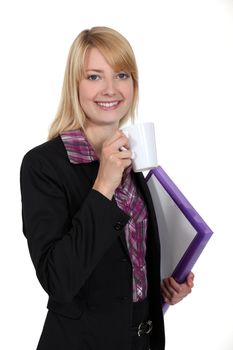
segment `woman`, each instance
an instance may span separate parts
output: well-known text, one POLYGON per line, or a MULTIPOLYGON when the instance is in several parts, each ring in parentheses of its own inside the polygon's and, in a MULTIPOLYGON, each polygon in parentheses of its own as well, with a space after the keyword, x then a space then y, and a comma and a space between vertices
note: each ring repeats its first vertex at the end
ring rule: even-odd
POLYGON ((190 292, 193 285, 193 273, 189 274, 185 283, 179 285, 171 277, 160 283, 160 249, 156 218, 148 189, 142 174, 132 172, 131 155, 127 137, 118 129, 122 124, 134 116, 138 98, 138 76, 135 58, 129 43, 122 35, 112 29, 104 27, 95 27, 81 32, 72 45, 69 53, 60 105, 56 118, 51 127, 49 134, 49 141, 29 151, 24 157, 21 168, 21 184, 23 219, 23 230, 28 242, 30 254, 40 283, 49 296, 47 315, 37 350, 72 350, 77 349, 88 350, 159 350, 164 349, 164 325, 161 305, 162 297, 166 303, 175 304, 190 292))

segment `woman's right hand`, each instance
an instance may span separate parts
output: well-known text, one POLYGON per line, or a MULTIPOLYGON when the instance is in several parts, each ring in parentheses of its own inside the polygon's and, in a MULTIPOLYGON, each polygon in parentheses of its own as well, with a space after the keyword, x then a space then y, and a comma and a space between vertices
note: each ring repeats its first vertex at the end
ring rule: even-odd
POLYGON ((127 138, 122 131, 117 130, 110 138, 106 139, 102 146, 102 149, 100 159, 100 165, 98 173, 93 188, 98 191, 111 200, 114 193, 116 189, 119 185, 121 181, 123 173, 126 168, 131 165, 132 161, 131 160, 132 154, 129 148, 129 143, 127 138), (120 149, 123 147, 123 150, 120 149))

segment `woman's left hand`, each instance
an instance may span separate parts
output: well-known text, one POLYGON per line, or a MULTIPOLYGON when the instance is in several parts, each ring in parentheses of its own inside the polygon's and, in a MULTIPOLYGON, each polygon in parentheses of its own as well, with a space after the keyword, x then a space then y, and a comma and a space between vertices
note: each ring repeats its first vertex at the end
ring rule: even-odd
POLYGON ((172 305, 176 304, 180 301, 190 293, 191 293, 193 286, 194 275, 191 271, 187 277, 185 281, 185 282, 180 284, 176 282, 174 278, 170 277, 164 279, 161 285, 161 289, 163 298, 165 303, 172 305))

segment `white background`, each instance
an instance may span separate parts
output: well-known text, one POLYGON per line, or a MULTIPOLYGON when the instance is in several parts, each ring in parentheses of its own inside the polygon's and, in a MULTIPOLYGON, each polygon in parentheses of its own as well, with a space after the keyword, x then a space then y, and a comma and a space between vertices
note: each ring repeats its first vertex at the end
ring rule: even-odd
POLYGON ((1 315, 2 319, 0 349, 17 349, 30 350, 35 349, 42 329, 46 312, 47 296, 37 281, 22 231, 19 183, 19 170, 22 158, 26 151, 46 140, 48 128, 54 117, 58 104, 68 50, 76 35, 82 30, 97 25, 103 25, 115 28, 128 38, 134 48, 140 72, 140 100, 139 121, 155 121, 159 162, 214 231, 212 238, 193 270, 196 276, 194 292, 179 304, 170 308, 165 316, 167 340, 167 350, 187 350, 233 350, 233 293, 232 270, 233 264, 232 237, 232 203, 233 189, 232 152, 233 148, 231 119, 233 115, 233 0, 181 0, 121 1, 113 2, 104 0, 92 1, 8 0, 0 4, 0 38, 1 52, 0 56, 1 122, 1 231, 0 257, 1 295, 1 315))

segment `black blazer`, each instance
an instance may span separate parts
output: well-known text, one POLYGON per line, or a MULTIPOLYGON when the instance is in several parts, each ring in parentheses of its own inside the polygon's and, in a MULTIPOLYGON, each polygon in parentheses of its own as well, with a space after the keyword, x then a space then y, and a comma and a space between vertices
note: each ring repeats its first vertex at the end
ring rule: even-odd
MULTIPOLYGON (((132 292, 132 267, 123 229, 130 217, 118 208, 114 199, 110 201, 99 192, 92 189, 93 184, 97 175, 99 165, 99 161, 83 164, 71 164, 60 136, 33 149, 25 155, 21 165, 20 178, 22 202, 23 231, 27 239, 31 257, 40 283, 49 296, 48 305, 48 312, 37 350, 69 350, 74 349, 87 350, 131 350, 132 292)), ((135 179, 145 199, 149 214, 146 261, 147 262, 148 294, 150 309, 150 317, 153 321, 154 326, 150 336, 151 350, 164 350, 164 325, 161 304, 160 281, 160 249, 157 224, 152 202, 149 192, 142 173, 134 173, 135 179)))

